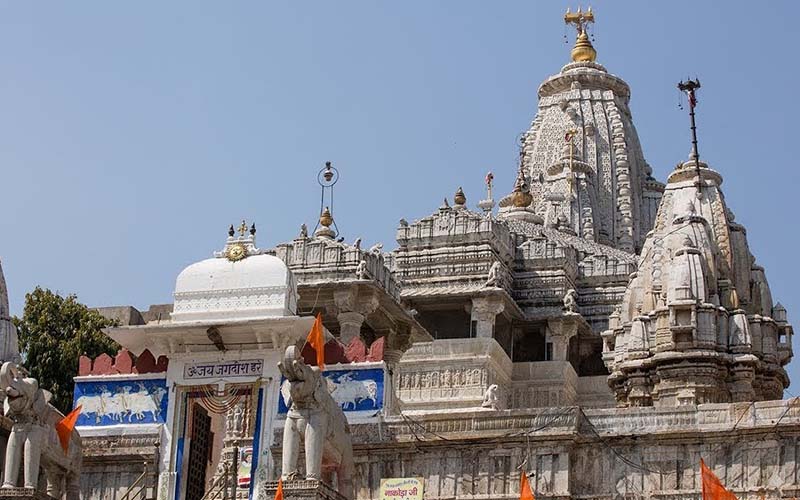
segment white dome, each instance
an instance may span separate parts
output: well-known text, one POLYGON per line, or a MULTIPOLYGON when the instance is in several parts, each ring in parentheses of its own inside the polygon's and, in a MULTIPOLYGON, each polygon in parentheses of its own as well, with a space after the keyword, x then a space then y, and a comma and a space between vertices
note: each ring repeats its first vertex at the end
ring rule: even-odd
POLYGON ((292 274, 282 260, 272 255, 260 254, 248 256, 235 262, 223 257, 207 259, 188 266, 177 277, 174 297, 175 301, 172 316, 173 322, 227 320, 236 319, 253 319, 296 315, 296 285, 292 274))

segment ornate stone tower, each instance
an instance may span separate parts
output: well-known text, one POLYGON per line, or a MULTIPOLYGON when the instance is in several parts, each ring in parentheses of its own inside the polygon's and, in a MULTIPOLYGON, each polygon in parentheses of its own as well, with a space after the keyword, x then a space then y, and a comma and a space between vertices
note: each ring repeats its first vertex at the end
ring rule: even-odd
MULTIPOLYGON (((532 198, 530 205, 546 224, 552 226, 569 225, 577 236, 638 254, 647 233, 652 227, 663 185, 651 176, 652 170, 645 160, 629 108, 630 88, 622 79, 608 73, 603 66, 595 62, 596 54, 587 33, 587 25, 594 22, 592 10, 579 12, 567 13, 564 21, 577 27, 578 37, 571 54, 572 62, 563 67, 560 73, 547 79, 539 88, 538 112, 522 142, 522 162, 532 198)), ((512 209, 512 201, 510 195, 500 202, 501 213, 512 209)))
POLYGON ((18 340, 16 328, 12 322, 10 316, 10 310, 6 283, 2 269, 2 264, 0 264, 0 362, 9 361, 21 362, 19 353, 18 340))
POLYGON ((748 247, 745 228, 735 222, 720 190, 722 176, 702 162, 693 159, 677 166, 670 176, 656 219, 655 227, 645 241, 637 272, 633 273, 620 309, 611 315, 608 329, 604 334, 604 360, 611 373, 609 381, 620 406, 669 406, 700 403, 780 399, 789 382, 784 367, 791 358, 792 327, 787 323, 786 310, 779 304, 774 306, 763 268, 757 265, 748 247))

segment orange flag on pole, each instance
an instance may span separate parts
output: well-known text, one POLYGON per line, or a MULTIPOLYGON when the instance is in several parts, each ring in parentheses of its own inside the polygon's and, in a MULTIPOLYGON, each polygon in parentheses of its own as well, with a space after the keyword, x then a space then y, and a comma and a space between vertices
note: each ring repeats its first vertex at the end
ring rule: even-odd
POLYGON ((282 480, 283 479, 279 478, 278 484, 274 500, 284 500, 282 484, 282 480))
POLYGON ((68 453, 70 438, 75 426, 78 417, 81 411, 82 406, 78 406, 57 423, 56 423, 55 428, 61 445, 66 455, 68 453))
POLYGON ((702 483, 702 500, 737 500, 736 496, 725 488, 717 477, 710 468, 706 466, 703 460, 701 458, 700 463, 702 483))
POLYGON ((321 313, 318 313, 314 323, 309 333, 306 341, 316 351, 316 363, 320 370, 324 370, 324 352, 325 340, 324 331, 322 323, 321 313))
POLYGON ((527 474, 523 469, 521 472, 520 496, 520 500, 535 500, 533 493, 528 480, 527 474))

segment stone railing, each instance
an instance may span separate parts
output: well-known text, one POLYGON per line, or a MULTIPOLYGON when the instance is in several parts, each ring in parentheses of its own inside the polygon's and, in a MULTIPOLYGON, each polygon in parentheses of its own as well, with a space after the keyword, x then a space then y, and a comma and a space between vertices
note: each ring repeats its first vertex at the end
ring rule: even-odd
POLYGON ((379 250, 367 251, 355 245, 350 245, 322 237, 300 238, 277 245, 273 252, 279 258, 283 260, 296 277, 299 286, 310 285, 332 281, 355 280, 359 264, 362 260, 366 262, 366 269, 363 278, 375 281, 391 296, 399 300, 400 289, 387 265, 383 254, 379 250))
POLYGON ((411 249, 419 247, 428 248, 442 246, 452 247, 454 240, 469 245, 487 242, 495 249, 502 259, 509 259, 513 257, 513 241, 507 225, 477 213, 462 209, 441 208, 437 213, 419 220, 409 225, 404 225, 398 228, 396 236, 397 241, 401 248, 407 248, 411 249))
POLYGON ((666 433, 679 431, 710 432, 725 432, 733 430, 767 428, 789 424, 800 425, 800 400, 794 399, 759 402, 704 404, 695 406, 663 408, 646 407, 638 408, 588 409, 584 411, 586 418, 598 433, 618 435, 635 434, 666 433))

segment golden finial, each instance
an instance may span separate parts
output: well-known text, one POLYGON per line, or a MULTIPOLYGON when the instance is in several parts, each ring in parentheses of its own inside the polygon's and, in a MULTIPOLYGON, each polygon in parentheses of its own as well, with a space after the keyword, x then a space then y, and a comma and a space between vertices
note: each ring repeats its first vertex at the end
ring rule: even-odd
POLYGON ((322 226, 326 227, 330 227, 333 221, 333 218, 329 209, 329 207, 325 207, 320 217, 319 222, 322 226))
POLYGON ((456 192, 454 196, 454 203, 457 205, 465 205, 466 203, 466 197, 464 192, 463 191, 462 187, 459 187, 456 192))
POLYGON ((242 222, 238 229, 239 233, 241 237, 244 237, 248 230, 248 228, 245 220, 242 220, 242 222))
POLYGON ((578 34, 575 45, 571 52, 572 61, 577 62, 592 62, 596 60, 596 51, 592 45, 586 32, 586 28, 589 23, 594 23, 594 15, 590 6, 587 11, 583 12, 580 8, 573 14, 568 8, 564 17, 565 23, 575 25, 578 34))
POLYGON ((529 193, 529 187, 526 181, 521 164, 511 196, 511 200, 514 207, 519 208, 524 208, 529 206, 533 200, 533 196, 529 193))

